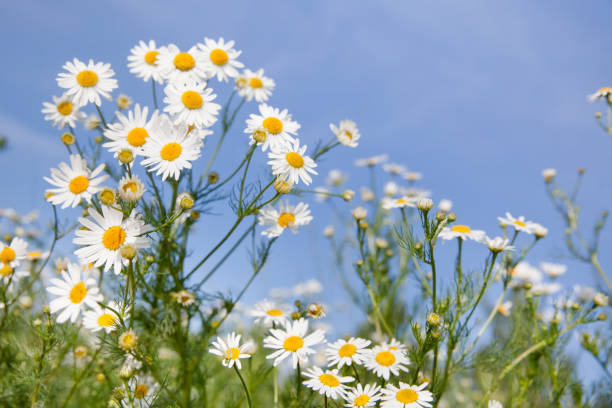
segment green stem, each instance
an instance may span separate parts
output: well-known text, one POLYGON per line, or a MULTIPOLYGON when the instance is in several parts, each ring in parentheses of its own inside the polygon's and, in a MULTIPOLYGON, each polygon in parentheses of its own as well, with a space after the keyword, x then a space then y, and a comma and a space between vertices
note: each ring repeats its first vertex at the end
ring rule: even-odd
POLYGON ((152 93, 154 106, 157 111, 158 108, 158 104, 156 92, 156 86, 155 81, 152 77, 151 81, 152 87, 152 93))
POLYGON ((237 366, 234 363, 234 368, 242 384, 244 391, 246 395, 248 406, 249 408, 253 408, 252 407, 251 397, 247 386, 237 366))
POLYGON ((108 128, 108 126, 104 117, 104 116, 101 111, 99 106, 95 104, 94 105, 97 111, 102 123, 104 127, 104 128, 108 128))

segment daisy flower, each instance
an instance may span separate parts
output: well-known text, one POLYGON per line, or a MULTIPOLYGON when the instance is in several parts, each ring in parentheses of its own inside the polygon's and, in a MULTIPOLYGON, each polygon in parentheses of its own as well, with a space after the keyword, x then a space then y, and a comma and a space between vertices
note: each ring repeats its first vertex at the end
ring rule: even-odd
POLYGON ((141 40, 139 43, 130 50, 131 54, 127 57, 129 71, 137 77, 142 78, 145 82, 151 79, 159 83, 163 83, 162 73, 162 69, 157 58, 164 47, 157 47, 155 41, 151 40, 147 43, 141 40))
POLYGON ((381 200, 381 204, 382 208, 386 210, 390 210, 395 208, 416 207, 416 200, 412 198, 405 196, 397 198, 393 198, 385 197, 381 200))
POLYGON ((17 269, 12 267, 8 264, 0 263, 0 280, 4 285, 12 284, 18 282, 22 278, 30 275, 30 272, 26 269, 17 269))
POLYGON ((359 408, 374 407, 381 396, 379 392, 381 387, 375 384, 368 384, 364 386, 359 384, 354 388, 348 389, 344 398, 347 403, 344 407, 353 408, 359 408))
POLYGON ((456 238, 462 239, 464 240, 468 239, 480 242, 484 241, 486 235, 484 231, 480 230, 472 230, 469 226, 465 225, 454 225, 451 227, 446 227, 439 233, 439 237, 445 240, 450 240, 456 238))
POLYGON ((227 81, 228 77, 238 77, 240 73, 236 70, 245 66, 237 60, 241 53, 233 48, 235 42, 231 41, 225 42, 221 36, 218 41, 208 38, 204 38, 204 44, 197 44, 202 55, 205 65, 205 69, 209 78, 216 76, 219 81, 227 81))
POLYGON ((292 322, 286 321, 284 325, 284 329, 270 329, 270 335, 264 338, 263 344, 265 348, 277 349, 274 352, 266 356, 266 359, 274 359, 273 365, 277 367, 286 357, 291 357, 292 361, 292 365, 294 369, 297 367, 298 362, 305 363, 308 361, 308 355, 316 353, 311 347, 324 342, 324 331, 316 329, 313 333, 306 335, 308 328, 308 320, 301 318, 292 322))
POLYGON ((286 201, 283 205, 282 201, 279 205, 279 211, 272 206, 268 205, 260 210, 258 219, 259 225, 266 226, 270 226, 266 230, 262 231, 262 235, 272 238, 280 236, 284 230, 290 228, 292 232, 297 233, 297 227, 309 224, 313 218, 310 214, 310 211, 307 204, 301 202, 296 206, 292 206, 286 201))
POLYGON ((100 62, 96 63, 90 59, 87 65, 75 58, 72 62, 66 62, 62 68, 69 72, 63 72, 58 74, 57 82, 60 87, 67 89, 66 94, 73 98, 73 103, 80 107, 90 103, 94 103, 99 106, 101 105, 100 95, 110 100, 110 94, 114 89, 118 87, 117 80, 113 78, 115 72, 110 68, 110 64, 105 64, 100 62))
POLYGON ((358 167, 370 166, 370 167, 386 162, 388 159, 388 155, 384 154, 380 155, 374 156, 368 158, 358 159, 356 160, 354 164, 358 167))
POLYGON ((181 124, 191 125, 198 129, 212 126, 217 120, 216 116, 221 106, 212 102, 217 96, 211 88, 206 88, 206 83, 202 82, 198 83, 194 82, 185 83, 181 82, 173 82, 165 87, 164 91, 166 95, 164 101, 167 105, 163 110, 172 115, 173 120, 176 125, 181 124))
POLYGON ((151 407, 157 398, 158 388, 158 384, 149 376, 134 376, 129 380, 128 385, 131 394, 134 400, 130 402, 130 398, 126 396, 121 402, 121 406, 132 406, 136 408, 146 408, 151 407))
POLYGON ((89 209, 89 218, 80 217, 79 222, 86 228, 75 230, 76 238, 73 239, 73 243, 84 246, 74 251, 84 264, 91 262, 97 267, 104 265, 105 272, 112 268, 115 274, 119 274, 123 265, 127 265, 129 261, 121 256, 120 249, 124 246, 130 246, 137 249, 149 247, 149 238, 139 235, 151 229, 140 218, 138 212, 134 211, 124 220, 122 212, 111 207, 102 206, 102 214, 98 213, 94 208, 89 209))
POLYGON ((11 241, 10 246, 0 241, 0 262, 3 266, 7 265, 12 268, 14 268, 19 265, 21 260, 25 259, 27 256, 27 247, 28 243, 23 239, 18 237, 14 237, 11 241))
POLYGON ((326 350, 327 358, 329 362, 329 366, 337 365, 339 369, 346 365, 350 366, 354 363, 360 365, 363 363, 367 356, 367 347, 372 343, 368 340, 352 337, 348 340, 340 339, 333 343, 329 343, 326 350))
POLYGON ((533 234, 534 230, 535 223, 530 221, 526 221, 524 215, 517 218, 513 217, 509 212, 506 212, 506 217, 498 217, 498 220, 501 226, 512 226, 516 231, 520 231, 525 232, 529 234, 533 234))
POLYGON ((200 138, 188 131, 187 125, 173 126, 168 116, 162 116, 159 121, 159 131, 154 134, 145 146, 144 151, 145 159, 140 163, 144 166, 149 167, 150 172, 156 171, 156 175, 161 175, 163 180, 172 177, 178 180, 180 176, 181 170, 192 167, 191 162, 200 157, 200 151, 203 144, 200 138))
POLYGON ((542 275, 540 271, 525 261, 522 261, 509 271, 512 279, 511 286, 515 287, 524 283, 536 284, 542 280, 542 275))
POLYGON ((94 279, 89 277, 87 271, 83 271, 78 264, 68 263, 68 272, 64 271, 61 272, 61 279, 53 278, 50 281, 50 285, 47 289, 48 292, 59 297, 52 300, 49 305, 51 313, 58 313, 57 322, 62 323, 69 319, 74 323, 82 309, 86 305, 93 309, 98 307, 97 301, 102 301, 102 295, 100 294, 94 279))
MULTIPOLYGON (((86 311, 84 314, 83 322, 85 327, 93 332, 104 330, 108 333, 112 332, 120 324, 120 320, 116 313, 122 313, 122 306, 114 301, 110 301, 108 306, 103 308, 98 305, 92 310, 86 311)), ((129 317, 129 313, 125 313, 120 317, 124 320, 129 317)))
POLYGON ((354 381, 354 378, 349 376, 345 377, 339 375, 337 369, 324 371, 320 368, 315 366, 304 372, 304 376, 310 378, 310 379, 303 382, 303 384, 322 395, 335 400, 339 397, 344 397, 345 393, 348 388, 344 383, 349 383, 354 381))
POLYGON ((144 185, 140 179, 136 175, 130 176, 126 175, 120 179, 118 187, 119 195, 124 201, 134 202, 139 200, 146 191, 144 185))
POLYGON ((300 127, 299 123, 292 120, 292 116, 289 114, 287 109, 281 110, 265 104, 260 104, 258 108, 260 115, 252 114, 246 121, 246 128, 244 132, 250 135, 251 139, 250 144, 256 143, 262 146, 262 151, 266 151, 269 148, 277 148, 284 145, 288 145, 295 140, 292 136, 296 136, 300 127))
POLYGON ((307 148, 306 144, 300 147, 299 139, 295 139, 292 145, 285 146, 281 146, 277 148, 272 148, 268 155, 269 159, 268 164, 272 167, 272 171, 274 175, 293 183, 297 184, 300 180, 307 185, 311 183, 312 179, 309 173, 318 174, 314 169, 318 165, 309 157, 304 155, 307 148))
POLYGON ((587 100, 590 102, 594 102, 600 99, 610 97, 611 94, 612 96, 612 87, 603 87, 598 90, 594 93, 587 96, 587 100))
POLYGON ((407 168, 403 165, 395 163, 384 163, 382 167, 383 171, 387 172, 392 175, 399 175, 404 173, 407 172, 407 168))
POLYGON ((260 69, 254 72, 246 68, 241 77, 243 81, 240 86, 237 79, 237 85, 238 95, 242 97, 247 101, 254 99, 259 103, 267 101, 271 95, 275 87, 275 81, 272 79, 264 76, 264 70, 260 69))
POLYGON ((514 250, 514 246, 509 245, 509 239, 507 238, 497 237, 493 238, 485 237, 485 242, 488 248, 493 252, 511 251, 514 250))
POLYGON ((389 384, 384 388, 382 390, 382 408, 415 408, 432 407, 433 395, 430 391, 422 391, 427 387, 428 383, 426 382, 418 386, 400 382, 399 387, 389 384))
POLYGON ((423 178, 423 177, 422 173, 418 172, 411 171, 407 171, 402 174, 402 178, 411 182, 417 181, 423 178))
POLYGON ((255 323, 263 322, 266 325, 271 326, 275 324, 279 325, 282 324, 283 326, 290 317, 290 312, 288 306, 281 304, 276 304, 265 299, 255 305, 252 309, 248 311, 249 316, 255 317, 255 323))
POLYGON ((562 264, 552 263, 547 262, 543 262, 541 263, 540 264, 540 268, 544 273, 553 278, 559 277, 560 276, 564 274, 567 270, 567 266, 562 264))
POLYGON ((182 52, 175 44, 171 44, 166 47, 158 50, 159 52, 157 61, 162 77, 170 82, 177 82, 182 83, 187 82, 202 81, 207 79, 206 64, 205 58, 195 45, 186 52, 182 52))
POLYGON ((240 346, 240 340, 241 336, 233 332, 227 335, 225 339, 220 336, 217 337, 216 341, 211 342, 213 347, 209 349, 210 353, 223 357, 222 363, 224 367, 232 368, 235 364, 238 369, 242 369, 240 359, 251 358, 250 354, 245 352, 249 349, 250 345, 248 342, 240 346))
POLYGON ((489 402, 488 400, 487 408, 503 408, 503 406, 499 401, 495 400, 490 400, 489 402))
POLYGON ((147 143, 149 137, 157 128, 158 114, 155 110, 147 121, 148 111, 148 107, 142 107, 136 103, 134 110, 127 112, 127 116, 120 112, 116 113, 117 122, 109 124, 103 135, 111 140, 103 144, 104 147, 108 148, 110 152, 119 152, 125 149, 131 149, 135 155, 142 155, 143 146, 147 143))
POLYGON ((351 120, 342 120, 338 126, 330 123, 330 128, 340 143, 347 146, 352 147, 357 147, 358 145, 357 141, 360 139, 360 134, 358 129, 355 123, 351 120))
POLYGON ((132 98, 125 94, 119 94, 116 99, 115 101, 119 110, 124 110, 129 109, 133 102, 132 98))
POLYGON ((43 102, 43 106, 42 113, 45 114, 44 119, 52 122, 52 126, 56 126, 60 129, 66 126, 75 127, 75 122, 84 120, 86 116, 85 113, 79 111, 79 106, 75 106, 71 97, 64 93, 61 97, 52 96, 53 103, 43 102))
POLYGON ((504 302, 499 305, 497 310, 501 315, 505 316, 509 316, 511 311, 512 305, 513 307, 513 302, 511 301, 508 301, 504 302))
POLYGON ((364 366, 373 372, 378 376, 388 380, 391 374, 398 376, 400 371, 408 371, 406 365, 409 364, 409 360, 403 351, 398 349, 391 349, 386 345, 380 345, 374 347, 368 351, 368 355, 364 360, 364 366))
POLYGON ((395 338, 393 338, 388 342, 384 341, 382 344, 382 347, 389 350, 405 352, 406 350, 406 346, 395 338))
POLYGON ((47 190, 48 195, 46 199, 54 205, 61 204, 61 208, 74 207, 81 203, 82 199, 90 204, 92 196, 102 190, 102 187, 98 185, 108 177, 108 175, 99 175, 104 170, 105 165, 101 164, 92 171, 88 169, 86 160, 82 158, 79 154, 70 155, 70 165, 64 162, 60 162, 57 169, 51 168, 51 178, 44 177, 44 180, 56 187, 47 190))

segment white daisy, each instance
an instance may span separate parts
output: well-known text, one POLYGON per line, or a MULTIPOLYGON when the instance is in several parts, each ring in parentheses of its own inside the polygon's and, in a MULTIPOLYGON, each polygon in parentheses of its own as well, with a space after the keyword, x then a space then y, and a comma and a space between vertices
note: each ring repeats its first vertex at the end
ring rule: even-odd
POLYGON ((61 97, 52 96, 53 103, 43 102, 43 106, 42 113, 45 114, 44 119, 51 121, 53 126, 56 126, 60 129, 66 126, 75 127, 75 122, 84 120, 86 116, 85 113, 79 111, 79 106, 74 105, 71 97, 64 93, 61 97))
POLYGON ((246 68, 240 77, 243 79, 242 86, 240 86, 237 79, 237 85, 238 95, 242 97, 247 101, 254 99, 259 103, 267 101, 271 95, 275 87, 275 81, 272 79, 264 76, 264 70, 260 69, 254 72, 246 68))
POLYGON ((90 203, 92 196, 103 189, 99 184, 106 179, 109 175, 101 175, 97 177, 104 169, 105 165, 101 164, 92 171, 87 166, 87 161, 77 154, 70 155, 70 165, 64 162, 60 162, 57 169, 51 168, 51 178, 44 177, 44 180, 57 188, 47 189, 47 200, 54 205, 61 205, 62 209, 70 206, 74 208, 83 200, 90 203))
POLYGON ((233 332, 227 335, 225 339, 220 336, 217 337, 216 341, 211 342, 213 347, 209 349, 209 352, 222 357, 222 365, 231 369, 235 364, 238 369, 242 369, 240 359, 250 358, 252 355, 246 352, 250 347, 250 343, 246 343, 240 346, 240 340, 241 336, 233 332))
POLYGON ((330 170, 326 179, 326 182, 328 185, 337 187, 342 185, 348 178, 348 175, 342 172, 341 170, 337 169, 334 169, 330 170))
POLYGON ((250 135, 251 140, 250 144, 256 143, 262 146, 262 151, 266 151, 269 148, 277 148, 281 146, 288 145, 295 140, 292 136, 296 136, 300 126, 297 122, 292 120, 292 116, 289 114, 287 109, 281 110, 265 104, 260 104, 258 108, 260 113, 259 115, 252 113, 246 121, 246 128, 244 132, 250 135))
POLYGON ((356 387, 348 389, 344 398, 347 403, 344 407, 353 408, 359 408, 374 407, 381 396, 380 391, 379 393, 381 387, 375 384, 366 384, 365 387, 358 383, 356 387))
POLYGON ((90 59, 87 65, 75 58, 72 62, 66 62, 62 68, 69 72, 59 73, 57 80, 59 87, 67 89, 66 94, 73 98, 73 103, 80 107, 85 105, 90 102, 100 106, 101 102, 100 96, 110 100, 111 98, 110 94, 114 89, 118 87, 117 80, 113 78, 115 72, 110 68, 110 64, 105 64, 100 62, 95 63, 90 59))
POLYGON ((543 262, 541 263, 540 264, 540 269, 546 274, 551 277, 555 278, 560 276, 564 274, 567 270, 567 266, 562 264, 552 263, 547 262, 543 262))
POLYGON ((125 94, 119 94, 116 99, 115 101, 119 110, 124 110, 129 109, 133 102, 132 98, 125 94))
MULTIPOLYGON (((110 301, 108 306, 103 308, 98 305, 93 310, 89 310, 84 313, 83 323, 85 327, 93 332, 96 332, 100 330, 104 330, 109 333, 115 330, 120 323, 120 319, 117 313, 122 314, 122 306, 114 301, 110 301)), ((129 311, 120 316, 124 320, 129 317, 129 311)))
POLYGON ((539 283, 542 279, 542 275, 540 271, 525 261, 522 261, 509 271, 511 275, 511 286, 514 287, 521 285, 525 283, 534 284, 539 283))
POLYGON ((121 406, 132 406, 135 408, 148 408, 152 406, 156 400, 159 386, 151 376, 134 376, 129 380, 128 385, 133 399, 131 402, 129 397, 127 396, 121 401, 121 406))
POLYGON ((414 198, 410 198, 406 196, 401 196, 403 197, 396 198, 384 197, 381 201, 381 205, 383 209, 388 210, 395 208, 416 207, 416 200, 414 198))
POLYGON ((280 324, 284 325, 286 321, 290 318, 290 310, 286 305, 273 303, 265 299, 255 305, 252 309, 248 311, 249 316, 255 317, 255 323, 263 322, 266 325, 272 326, 273 324, 280 325, 280 324))
POLYGON ((406 172, 407 168, 403 165, 396 163, 384 163, 382 167, 383 170, 393 175, 399 175, 406 172))
POLYGON ((324 395, 334 400, 344 396, 348 388, 344 383, 349 383, 354 381, 354 378, 349 376, 344 377, 339 375, 337 369, 324 371, 320 368, 315 366, 304 372, 303 376, 310 378, 310 379, 303 382, 303 384, 322 395, 324 395))
POLYGON ((198 83, 194 82, 172 82, 163 89, 166 95, 164 101, 167 105, 163 110, 171 114, 175 124, 180 124, 191 125, 198 129, 212 126, 217 120, 217 115, 221 106, 212 102, 217 96, 211 88, 206 88, 206 83, 202 82, 198 83))
POLYGON ((142 107, 137 103, 132 111, 127 112, 127 116, 120 112, 116 113, 117 122, 110 123, 104 134, 110 141, 103 144, 104 147, 108 148, 110 152, 119 152, 125 149, 131 149, 135 156, 142 155, 142 151, 151 134, 157 130, 158 112, 154 111, 149 120, 147 120, 148 112, 148 107, 142 107))
POLYGON ((509 316, 511 312, 511 309, 513 305, 513 302, 511 301, 508 301, 501 303, 498 307, 497 311, 502 315, 505 316, 509 316))
POLYGON ((99 292, 98 288, 94 279, 90 278, 87 271, 83 271, 78 264, 68 263, 68 271, 62 271, 61 274, 62 279, 52 278, 47 291, 52 294, 58 296, 49 303, 50 313, 58 313, 57 322, 62 323, 69 319, 74 323, 85 305, 91 308, 98 308, 97 302, 102 300, 102 296, 99 292))
POLYGON ((394 338, 392 338, 389 342, 385 341, 380 345, 384 348, 388 350, 396 351, 400 351, 405 353, 407 348, 406 345, 394 338))
POLYGON ((555 293, 559 291, 563 288, 562 285, 556 282, 548 283, 544 283, 540 282, 535 284, 530 288, 531 292, 537 295, 549 295, 555 293))
POLYGON ((479 242, 483 242, 486 236, 485 232, 481 230, 472 230, 469 226, 465 225, 454 225, 450 227, 446 227, 439 233, 439 237, 445 240, 449 240, 459 238, 464 240, 468 239, 473 240, 479 242))
POLYGON ((503 405, 498 401, 494 400, 490 400, 489 402, 488 400, 487 408, 503 408, 503 405))
POLYGON ((159 64, 158 57, 161 51, 163 51, 164 47, 157 47, 155 41, 151 40, 147 43, 141 40, 139 43, 130 50, 131 54, 127 57, 129 71, 137 77, 142 78, 145 82, 151 79, 159 83, 163 83, 162 73, 162 69, 159 64))
POLYGON ((411 182, 417 181, 423 178, 423 177, 422 173, 418 172, 411 171, 407 171, 402 174, 402 178, 411 182))
POLYGON ((295 139, 292 145, 284 146, 280 146, 276 148, 272 148, 268 155, 269 159, 268 163, 272 168, 273 174, 283 179, 291 182, 297 184, 300 180, 307 185, 311 183, 312 179, 309 173, 318 174, 314 169, 318 165, 309 157, 304 155, 307 148, 306 144, 300 147, 299 139, 295 139))
POLYGON ((388 155, 384 154, 380 155, 374 156, 368 158, 358 159, 354 163, 356 167, 371 166, 369 167, 386 162, 388 159, 388 155))
POLYGON ((205 62, 205 68, 209 79, 216 76, 219 81, 227 81, 228 77, 238 77, 239 73, 237 69, 244 67, 242 63, 237 60, 241 53, 233 48, 235 42, 231 41, 225 42, 221 36, 218 41, 208 38, 204 38, 204 44, 197 44, 205 62))
POLYGON ((92 262, 97 267, 103 265, 106 273, 112 266, 115 274, 119 274, 123 266, 130 262, 122 257, 120 251, 122 246, 130 246, 137 249, 149 247, 149 238, 139 235, 152 229, 142 221, 136 211, 132 211, 129 217, 124 219, 122 211, 106 206, 102 206, 102 214, 98 213, 94 208, 89 209, 89 218, 80 217, 79 221, 86 229, 76 229, 76 238, 73 239, 73 243, 84 246, 74 252, 84 263, 92 262))
POLYGON ((0 241, 0 263, 4 265, 8 265, 9 267, 14 268, 20 265, 20 261, 25 259, 27 256, 27 249, 28 243, 23 239, 18 237, 14 237, 11 241, 10 245, 5 244, 4 242, 0 241))
POLYGON ((207 80, 206 63, 205 58, 195 45, 186 52, 182 52, 175 44, 171 44, 159 51, 157 62, 163 77, 169 82, 177 82, 181 83, 199 81, 207 80))
POLYGON ((349 340, 340 339, 333 343, 328 343, 326 351, 327 358, 329 362, 329 366, 337 365, 337 368, 341 368, 345 365, 352 365, 353 363, 361 365, 367 357, 367 347, 370 345, 371 341, 360 338, 351 337, 349 340))
POLYGON ((128 201, 133 202, 138 201, 142 196, 146 190, 142 182, 137 175, 130 176, 126 175, 120 179, 118 186, 119 195, 124 201, 128 201))
POLYGON ((290 228, 292 232, 297 233, 297 227, 309 224, 313 218, 310 214, 310 211, 307 204, 301 202, 296 206, 291 206, 288 201, 283 204, 283 201, 279 205, 278 211, 272 206, 269 205, 259 210, 258 224, 264 226, 270 226, 266 230, 262 231, 262 235, 272 238, 280 236, 284 230, 290 228))
POLYGON ((386 345, 378 345, 369 350, 364 362, 364 366, 378 376, 388 380, 391 374, 398 376, 401 371, 408 371, 406 365, 409 365, 409 360, 403 351, 398 349, 391 349, 386 345))
POLYGON ((426 382, 418 386, 399 382, 399 387, 389 384, 381 390, 383 394, 381 408, 415 408, 432 407, 433 395, 430 391, 422 391, 427 387, 428 383, 426 382))
POLYGON ((297 367, 298 362, 305 363, 308 361, 308 355, 316 353, 311 347, 324 342, 324 331, 316 329, 313 333, 306 335, 308 328, 308 321, 302 318, 293 322, 286 321, 283 329, 270 329, 270 335, 264 338, 263 343, 265 348, 277 349, 274 352, 266 356, 267 359, 274 359, 274 366, 278 365, 286 358, 291 356, 292 360, 292 365, 294 369, 297 367))
POLYGON ((30 275, 29 270, 24 268, 20 265, 14 268, 8 264, 4 263, 0 263, 0 280, 3 284, 8 285, 9 283, 12 285, 18 282, 22 278, 30 275))
POLYGON ((612 94, 612 88, 610 87, 603 87, 598 90, 594 93, 587 96, 587 100, 590 102, 594 102, 600 99, 605 98, 609 98, 612 94))
POLYGON ((357 147, 358 145, 357 141, 360 139, 360 134, 358 129, 355 123, 351 120, 342 120, 338 126, 330 123, 330 128, 340 143, 347 146, 352 147, 357 147))
POLYGON ((493 238, 485 237, 485 242, 488 248, 493 252, 497 252, 510 251, 514 250, 514 246, 509 245, 509 239, 507 238, 497 237, 493 238))
POLYGON ((526 221, 524 215, 517 218, 513 217, 509 212, 506 212, 506 217, 498 217, 498 220, 501 226, 512 226, 516 231, 520 231, 525 232, 529 234, 533 234, 534 230, 535 223, 530 221, 526 221))

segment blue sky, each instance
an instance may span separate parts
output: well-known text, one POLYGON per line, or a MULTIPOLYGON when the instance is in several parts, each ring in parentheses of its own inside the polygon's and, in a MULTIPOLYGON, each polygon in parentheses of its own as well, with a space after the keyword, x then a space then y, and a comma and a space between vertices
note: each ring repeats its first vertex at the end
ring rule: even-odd
MULTIPOLYGON (((426 175, 421 184, 432 191, 434 199, 451 198, 461 221, 489 231, 496 229, 496 217, 508 210, 550 227, 550 237, 534 251, 533 262, 555 259, 562 253, 562 226, 545 195, 539 172, 546 167, 558 168, 560 181, 571 186, 577 167, 588 169, 580 202, 588 224, 612 199, 610 150, 612 142, 595 124, 592 113, 604 107, 587 104, 585 95, 610 84, 610 44, 612 3, 601 0, 584 4, 569 0, 552 3, 528 1, 496 2, 487 1, 422 3, 403 1, 303 1, 227 2, 107 1, 88 8, 78 1, 25 1, 0 4, 0 44, 5 62, 0 66, 0 132, 10 136, 10 152, 3 154, 0 177, 4 187, 0 207, 48 210, 42 201, 43 176, 67 155, 58 141, 59 132, 42 119, 41 103, 60 93, 54 80, 65 60, 93 58, 113 64, 121 89, 142 103, 150 103, 150 87, 130 75, 125 64, 129 49, 141 39, 188 47, 206 37, 234 39, 248 68, 263 68, 278 84, 271 103, 288 109, 302 126, 300 137, 307 144, 330 137, 328 124, 348 117, 356 120, 363 136, 359 148, 337 150, 319 165, 320 178, 313 185, 321 185, 328 170, 341 167, 350 173, 352 188, 365 173, 351 166, 356 158, 387 152, 392 159, 426 175)), ((246 297, 253 302, 272 286, 288 286, 313 276, 325 283, 324 299, 332 303, 342 297, 338 282, 328 263, 321 230, 330 220, 327 206, 311 201, 316 222, 296 236, 284 236, 269 264, 246 297)), ((245 142, 241 127, 245 116, 257 108, 251 103, 238 116, 238 125, 221 152, 219 169, 221 173, 239 159, 245 142)), ((211 283, 210 290, 236 289, 246 276, 245 255, 238 255, 211 283)), ((207 220, 198 236, 195 252, 209 248, 226 228, 228 209, 218 205, 213 211, 222 216, 207 220)), ((568 261, 571 270, 561 280, 567 284, 593 282, 591 270, 568 261)), ((610 248, 610 230, 603 233, 602 248, 610 248)), ((604 265, 612 263, 610 254, 601 254, 604 265)), ((264 159, 259 159, 259 175, 264 173, 264 159)), ((203 154, 210 154, 211 142, 203 154)))

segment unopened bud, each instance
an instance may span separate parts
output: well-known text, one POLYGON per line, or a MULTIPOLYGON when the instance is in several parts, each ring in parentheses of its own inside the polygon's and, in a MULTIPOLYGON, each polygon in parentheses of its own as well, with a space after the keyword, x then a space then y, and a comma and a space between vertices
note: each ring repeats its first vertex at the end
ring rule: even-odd
POLYGON ((431 210, 434 206, 434 204, 432 200, 428 198, 422 197, 424 198, 420 198, 417 202, 417 208, 422 211, 427 211, 431 210))
POLYGON ((595 294, 593 298, 593 301, 596 306, 603 307, 608 305, 608 297, 602 293, 599 292, 595 294))
POLYGON ((120 255, 125 259, 131 260, 135 257, 137 253, 137 249, 133 246, 128 244, 125 244, 120 247, 120 255))
POLYGON ((94 138, 94 142, 97 144, 98 144, 102 143, 103 139, 101 136, 97 136, 94 138))
POLYGON ((253 139, 258 143, 263 143, 265 142, 267 138, 267 134, 265 130, 261 129, 258 129, 254 131, 252 135, 253 139))
POLYGON ((196 210, 194 210, 190 212, 190 216, 194 221, 200 218, 200 212, 196 210))
POLYGON ((440 222, 444 220, 446 217, 446 213, 441 211, 438 211, 436 214, 436 220, 440 222))
POLYGON ((133 370, 131 366, 129 365, 125 365, 123 366, 122 366, 119 372, 119 377, 123 380, 128 380, 132 377, 133 373, 133 370))
POLYGON ((431 326, 435 327, 440 325, 442 321, 441 317, 438 314, 434 313, 429 313, 426 319, 428 324, 431 326))
POLYGON ((132 162, 134 160, 134 156, 132 150, 128 149, 124 149, 119 152, 117 156, 119 161, 124 164, 128 164, 132 162))
POLYGON ((363 220, 360 220, 358 224, 359 226, 359 228, 363 229, 367 229, 369 225, 367 221, 363 220))
POLYGON ((114 204, 116 201, 117 195, 115 190, 107 187, 104 187, 98 194, 98 198, 102 204, 109 206, 114 204))
POLYGON ((578 168, 577 171, 579 174, 584 174, 586 171, 586 169, 584 168, 578 168))
POLYGON ((367 210, 364 208, 360 206, 356 208, 352 211, 353 218, 354 217, 357 221, 362 220, 366 218, 367 214, 367 210))
POLYGON ((188 210, 192 209, 195 203, 193 196, 190 194, 185 192, 178 195, 177 200, 179 202, 179 206, 184 210, 188 210))
POLYGON ((386 249, 389 245, 388 241, 385 239, 381 237, 377 237, 379 238, 376 238, 375 243, 376 247, 380 249, 386 249))
POLYGON ((390 258, 394 256, 394 251, 390 249, 387 249, 385 252, 385 256, 389 257, 390 258))
POLYGON ((75 137, 73 134, 66 132, 61 135, 61 140, 64 145, 69 146, 73 145, 75 142, 75 137))
POLYGON ((596 112, 595 115, 596 118, 598 119, 602 117, 602 113, 600 112, 596 112))
POLYGON ((98 373, 96 377, 96 380, 99 382, 101 382, 105 381, 105 375, 102 373, 98 373))
POLYGON ((274 182, 274 187, 278 194, 286 194, 290 193, 293 187, 293 183, 291 181, 280 179, 282 178, 277 178, 274 182))
POLYGON ((602 313, 597 316, 597 320, 602 321, 606 321, 607 319, 607 315, 604 313, 602 313))
POLYGON ((292 320, 299 320, 301 317, 300 313, 298 312, 293 312, 291 316, 292 320))
POLYGON ((545 182, 548 183, 552 182, 552 181, 557 174, 557 173, 556 169, 552 168, 546 168, 548 169, 544 169, 541 174, 544 179, 545 182))
POLYGON ((216 184, 219 180, 219 174, 216 172, 210 172, 207 177, 209 185, 210 184, 216 184))
POLYGON ((457 220, 457 217, 455 213, 453 212, 449 212, 447 216, 447 218, 449 222, 453 222, 457 220))
POLYGON ((324 236, 329 238, 334 236, 333 235, 335 234, 335 230, 333 226, 330 225, 326 227, 323 232, 324 236))
POLYGON ((354 198, 355 194, 356 193, 352 190, 345 190, 342 194, 344 201, 349 202, 354 198))

